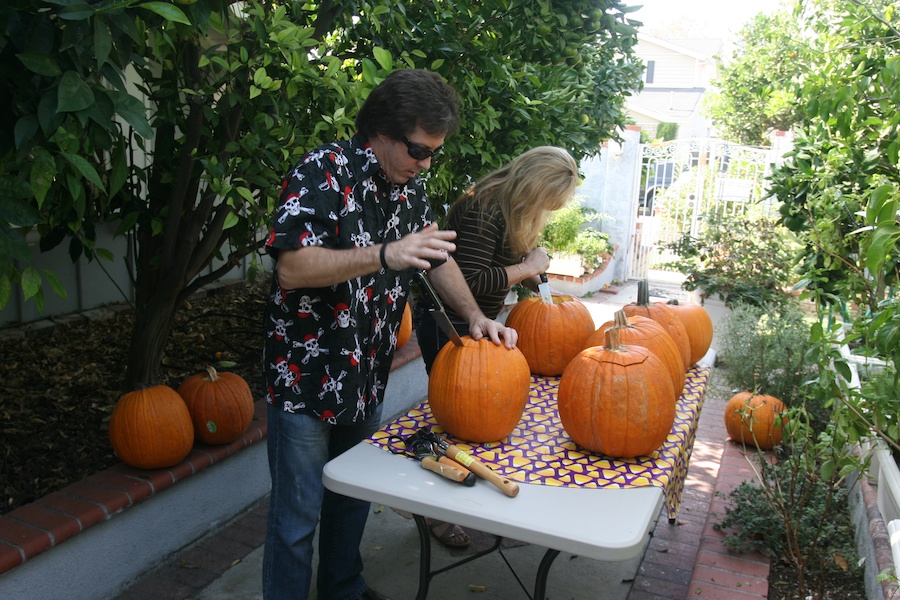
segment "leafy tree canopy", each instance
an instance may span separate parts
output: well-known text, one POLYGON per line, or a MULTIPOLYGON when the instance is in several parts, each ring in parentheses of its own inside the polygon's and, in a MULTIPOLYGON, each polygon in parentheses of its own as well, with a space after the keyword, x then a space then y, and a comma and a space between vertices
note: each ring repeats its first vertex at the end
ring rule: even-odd
POLYGON ((0 209, 0 308, 7 303, 15 285, 41 306, 44 280, 63 293, 54 274, 34 271, 24 235, 38 231, 42 250, 67 242, 71 257, 114 258, 96 243, 97 226, 109 222, 132 241, 136 320, 125 387, 154 384, 163 350, 178 305, 199 287, 218 278, 260 247, 268 216, 277 202, 280 178, 300 155, 320 143, 353 134, 355 116, 368 91, 395 68, 418 67, 437 71, 462 94, 462 131, 448 141, 444 155, 429 174, 429 192, 438 207, 452 200, 467 183, 533 145, 554 144, 568 148, 577 158, 593 153, 624 121, 625 97, 640 87, 641 64, 633 57, 637 23, 627 17, 633 10, 617 0, 351 1, 274 2, 213 0, 7 0, 0 9, 0 109, 7 116, 0 125, 0 187, 8 200, 0 209))

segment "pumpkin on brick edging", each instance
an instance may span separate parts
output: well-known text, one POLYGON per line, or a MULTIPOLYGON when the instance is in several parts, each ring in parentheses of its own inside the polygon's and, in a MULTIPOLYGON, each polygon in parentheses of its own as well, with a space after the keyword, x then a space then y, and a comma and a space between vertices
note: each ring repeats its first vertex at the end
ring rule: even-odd
POLYGON ((467 335, 462 337, 462 347, 449 342, 439 351, 433 363, 428 382, 428 401, 435 420, 445 431, 462 440, 481 443, 503 440, 513 431, 520 420, 529 396, 531 377, 526 359, 518 348, 508 349, 502 344, 496 345, 488 337, 477 341, 467 335))
POLYGON ((759 394, 754 394, 748 391, 736 393, 726 404, 724 419, 727 433, 735 443, 753 445, 762 450, 769 450, 780 444, 782 440, 782 425, 780 416, 787 408, 781 400, 769 395, 759 394))
POLYGON ((659 358, 643 347, 622 345, 614 328, 605 331, 606 345, 585 349, 570 362, 560 380, 558 392, 558 411, 564 430, 580 446, 594 452, 617 458, 627 458, 649 455, 658 450, 668 436, 674 423, 676 398, 671 378, 658 376, 667 369, 659 358))
POLYGON ((638 287, 637 301, 624 306, 622 309, 628 317, 641 316, 650 318, 660 324, 672 338, 682 357, 684 369, 686 372, 692 367, 690 341, 684 325, 672 309, 663 302, 649 302, 649 281, 645 279, 639 282, 638 287))
POLYGON ((163 384, 126 393, 118 399, 110 418, 109 435, 113 450, 122 461, 132 467, 143 469, 154 469, 170 467, 182 461, 193 447, 194 433, 189 411, 182 397, 172 388, 163 384))
POLYGON ((525 298, 514 305, 507 318, 505 324, 518 332, 517 345, 527 361, 532 374, 547 376, 560 376, 569 361, 583 349, 585 340, 595 331, 595 324, 589 311, 581 301, 569 295, 553 295, 553 302, 545 302, 539 297, 525 298))
POLYGON ((177 390, 187 406, 192 422, 195 437, 210 445, 218 445, 227 444, 239 438, 246 430, 252 421, 254 412, 252 393, 246 381, 239 374, 227 372, 217 372, 213 366, 206 366, 206 372, 193 375, 184 380, 177 390))
POLYGON ((405 306, 397 336, 397 349, 404 347, 408 343, 411 338, 413 325, 410 304, 408 301, 405 306))
POLYGON ((687 302, 681 303, 675 299, 667 301, 666 306, 673 310, 684 326, 690 343, 691 355, 691 364, 694 364, 705 356, 711 345, 714 333, 714 328, 712 320, 706 309, 697 304, 687 302))
POLYGON ((686 373, 683 367, 683 359, 671 336, 654 320, 641 316, 627 317, 621 309, 614 313, 614 319, 603 324, 587 339, 585 347, 602 346, 605 342, 605 331, 610 328, 615 328, 621 343, 627 346, 633 344, 646 348, 662 360, 671 376, 676 394, 676 399, 680 396, 683 389, 686 377, 686 373))

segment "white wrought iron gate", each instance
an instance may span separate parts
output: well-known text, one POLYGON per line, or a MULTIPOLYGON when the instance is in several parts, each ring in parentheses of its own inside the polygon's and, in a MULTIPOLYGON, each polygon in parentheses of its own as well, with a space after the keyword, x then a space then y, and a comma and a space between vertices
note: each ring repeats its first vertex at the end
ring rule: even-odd
POLYGON ((628 272, 629 279, 642 279, 648 277, 651 270, 668 270, 665 265, 678 257, 668 246, 677 242, 686 234, 697 236, 708 214, 743 214, 750 205, 757 205, 765 194, 765 179, 771 164, 770 149, 736 145, 713 139, 693 139, 641 145, 641 167, 638 176, 637 220, 632 239, 628 272))

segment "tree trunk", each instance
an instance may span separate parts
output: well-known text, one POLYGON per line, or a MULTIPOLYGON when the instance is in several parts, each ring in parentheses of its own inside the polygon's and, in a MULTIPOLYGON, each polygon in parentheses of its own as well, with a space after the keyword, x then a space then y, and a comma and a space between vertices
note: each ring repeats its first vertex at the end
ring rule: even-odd
POLYGON ((142 294, 138 290, 138 297, 145 296, 147 300, 136 305, 135 318, 128 355, 125 383, 125 392, 160 384, 162 358, 175 320, 180 299, 181 286, 168 286, 162 284, 149 294, 142 294))

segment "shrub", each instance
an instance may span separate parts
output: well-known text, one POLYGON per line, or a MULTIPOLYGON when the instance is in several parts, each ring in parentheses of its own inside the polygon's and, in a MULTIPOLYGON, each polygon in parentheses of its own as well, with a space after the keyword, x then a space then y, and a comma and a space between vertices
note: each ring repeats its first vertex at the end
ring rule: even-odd
POLYGON ((585 269, 591 271, 597 268, 602 262, 602 256, 611 256, 615 250, 609 239, 609 235, 597 229, 590 224, 610 217, 598 213, 594 210, 583 206, 580 198, 576 197, 560 210, 554 212, 542 231, 540 243, 552 253, 581 255, 585 269))

